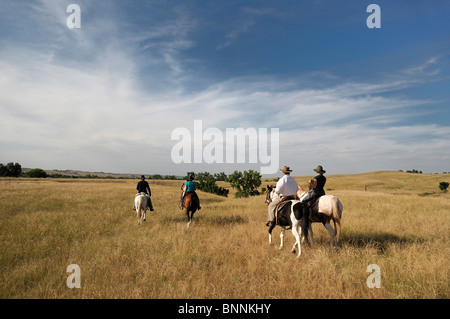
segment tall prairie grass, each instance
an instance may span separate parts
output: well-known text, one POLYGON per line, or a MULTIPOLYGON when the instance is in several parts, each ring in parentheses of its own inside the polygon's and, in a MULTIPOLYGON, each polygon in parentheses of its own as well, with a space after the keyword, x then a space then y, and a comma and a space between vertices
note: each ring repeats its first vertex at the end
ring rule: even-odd
MULTIPOLYGON (((228 198, 201 192, 202 209, 195 214, 193 224, 187 229, 184 212, 179 209, 180 181, 150 181, 155 212, 147 213, 147 221, 141 226, 137 225, 136 214, 132 209, 136 180, 30 179, 0 179, 0 298, 288 298, 449 298, 449 243, 450 197, 439 191, 438 184, 446 175, 411 174, 396 172, 377 172, 365 174, 328 176, 327 193, 337 195, 344 205, 341 242, 336 250, 329 247, 329 232, 320 224, 313 224, 315 243, 312 247, 303 245, 301 259, 289 252, 295 238, 286 231, 284 250, 278 250, 279 228, 274 229, 274 246, 269 246, 266 226, 267 209, 262 195, 246 199, 234 199, 232 190, 228 198), (66 282, 69 275, 65 270, 69 264, 78 264, 81 270, 81 288, 68 289, 66 282), (377 264, 381 270, 381 288, 369 288, 366 284, 369 264, 377 264)), ((298 183, 306 183, 308 177, 296 177, 298 183)))

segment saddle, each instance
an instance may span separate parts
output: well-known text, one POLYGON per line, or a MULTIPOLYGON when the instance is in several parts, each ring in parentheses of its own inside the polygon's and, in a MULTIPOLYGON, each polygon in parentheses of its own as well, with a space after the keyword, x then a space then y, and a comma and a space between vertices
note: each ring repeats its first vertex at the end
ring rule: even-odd
POLYGON ((290 226, 290 210, 283 213, 283 209, 286 205, 287 204, 292 202, 290 201, 295 199, 295 197, 293 196, 286 196, 288 197, 284 197, 282 201, 276 206, 275 213, 275 220, 276 220, 275 224, 281 226, 290 226))
POLYGON ((275 210, 277 213, 281 211, 288 202, 290 202, 290 201, 295 199, 295 196, 285 196, 287 197, 283 197, 281 202, 279 203, 278 204, 275 210))

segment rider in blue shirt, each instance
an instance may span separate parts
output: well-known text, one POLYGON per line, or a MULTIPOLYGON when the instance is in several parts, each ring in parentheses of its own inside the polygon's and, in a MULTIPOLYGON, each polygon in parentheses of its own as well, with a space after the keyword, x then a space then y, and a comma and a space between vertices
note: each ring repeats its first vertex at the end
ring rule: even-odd
POLYGON ((201 209, 200 204, 200 202, 198 196, 195 191, 196 189, 196 183, 192 180, 194 180, 194 176, 191 175, 188 181, 184 184, 185 188, 185 193, 184 191, 183 199, 188 194, 192 194, 192 196, 196 197, 199 204, 198 207, 199 211, 201 209))

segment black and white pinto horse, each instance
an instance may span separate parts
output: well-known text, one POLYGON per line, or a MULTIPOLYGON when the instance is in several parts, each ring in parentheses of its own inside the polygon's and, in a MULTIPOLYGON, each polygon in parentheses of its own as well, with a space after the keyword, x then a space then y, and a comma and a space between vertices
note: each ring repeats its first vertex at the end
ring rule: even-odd
MULTIPOLYGON (((285 230, 291 228, 292 233, 295 238, 295 242, 292 248, 292 253, 296 253, 295 247, 298 246, 298 251, 297 258, 301 257, 301 242, 306 238, 307 242, 308 234, 309 222, 304 213, 301 203, 297 200, 288 200, 279 211, 278 205, 275 212, 276 220, 273 226, 269 227, 269 244, 273 245, 272 238, 272 231, 275 227, 277 225, 281 227, 280 238, 280 245, 279 249, 282 249, 284 245, 284 236, 285 230)), ((265 202, 267 205, 278 196, 270 185, 266 191, 266 198, 265 202)))

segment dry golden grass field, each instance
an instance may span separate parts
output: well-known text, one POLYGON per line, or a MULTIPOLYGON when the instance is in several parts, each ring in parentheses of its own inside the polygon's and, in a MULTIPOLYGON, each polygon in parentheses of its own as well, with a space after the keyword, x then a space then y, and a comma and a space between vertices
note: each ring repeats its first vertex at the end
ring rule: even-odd
MULTIPOLYGON (((232 190, 228 198, 201 192, 202 210, 196 213, 191 228, 186 227, 184 211, 179 210, 180 181, 150 180, 155 211, 147 214, 147 221, 141 226, 137 226, 136 213, 131 209, 137 180, 49 179, 0 179, 0 298, 183 298, 240 298, 281 298, 285 299, 316 298, 449 298, 449 255, 450 195, 439 191, 439 182, 450 180, 450 175, 436 174, 413 174, 397 172, 375 172, 355 175, 327 175, 326 193, 338 196, 343 203, 342 232, 340 243, 336 249, 329 248, 329 232, 320 224, 313 224, 316 244, 311 247, 302 244, 302 255, 299 260, 289 250, 295 240, 290 231, 286 231, 284 251, 278 249, 280 228, 274 230, 274 246, 269 246, 266 226, 267 210, 263 196, 237 200, 232 190), (81 288, 69 289, 66 283, 68 277, 67 266, 75 263, 80 267, 81 288), (369 288, 365 282, 371 273, 365 271, 371 263, 380 266, 381 288, 369 288)), ((310 177, 295 177, 304 186, 310 177)))

